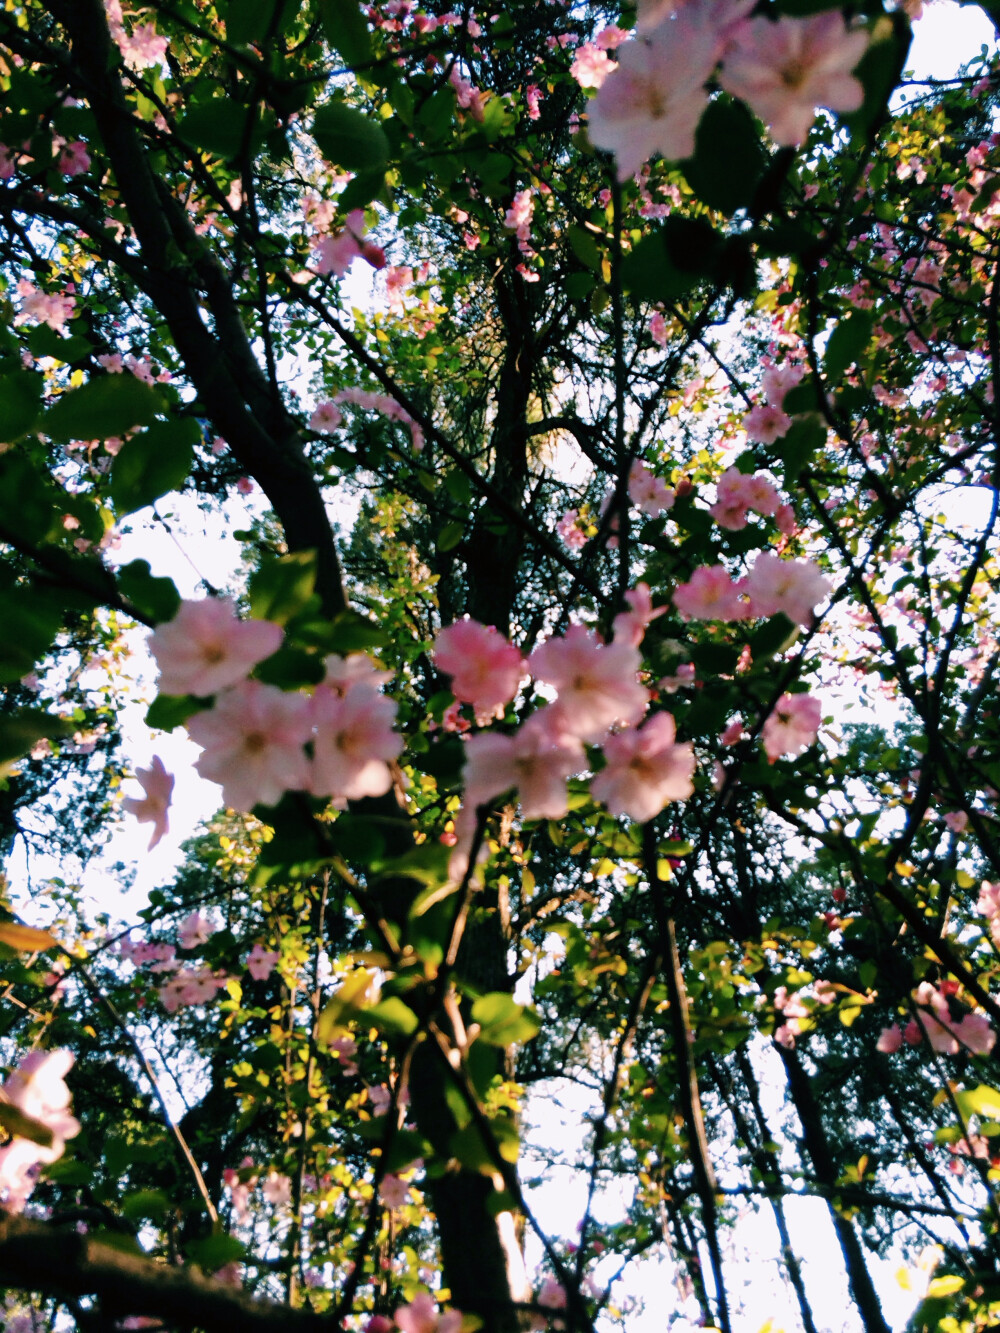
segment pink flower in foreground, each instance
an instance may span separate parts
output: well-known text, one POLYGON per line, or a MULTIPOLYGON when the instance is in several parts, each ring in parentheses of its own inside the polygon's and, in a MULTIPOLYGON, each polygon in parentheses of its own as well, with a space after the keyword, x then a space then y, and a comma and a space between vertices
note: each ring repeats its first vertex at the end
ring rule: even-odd
POLYGON ((568 803, 566 784, 569 777, 586 765, 586 758, 579 740, 561 733, 558 727, 550 728, 552 709, 543 709, 533 715, 513 736, 490 731, 472 736, 466 744, 465 777, 465 803, 470 807, 481 805, 511 789, 517 789, 524 819, 560 819, 567 813, 568 803))
POLYGON ((309 425, 310 429, 318 432, 329 433, 336 429, 341 425, 343 418, 338 406, 330 399, 317 405, 309 419, 309 425))
POLYGON ((168 1013, 173 1013, 183 1007, 202 1004, 212 1000, 219 989, 226 984, 224 974, 214 973, 207 965, 180 969, 161 986, 158 993, 161 1002, 168 1013))
POLYGON ((62 330, 67 320, 73 317, 75 310, 75 298, 71 295, 45 292, 23 279, 17 285, 17 292, 21 302, 21 310, 14 320, 15 326, 30 321, 46 324, 57 332, 62 330))
POLYGON ((759 404, 743 416, 742 425, 749 440, 769 445, 785 435, 792 426, 791 418, 779 408, 768 404, 759 404))
POLYGON ((380 1201, 386 1208, 395 1209, 403 1206, 410 1201, 410 1186, 397 1175, 393 1174, 387 1174, 382 1181, 379 1190, 380 1201))
POLYGON ((160 670, 159 689, 166 694, 208 696, 242 681, 256 664, 273 654, 281 644, 285 633, 280 626, 264 620, 241 621, 236 615, 233 602, 225 597, 183 601, 174 619, 158 626, 149 638, 149 647, 160 670))
POLYGON ((782 612, 795 623, 807 627, 812 620, 814 607, 828 596, 832 585, 815 563, 807 560, 784 560, 775 554, 766 551, 759 554, 746 581, 746 589, 750 598, 750 614, 756 617, 769 617, 782 612))
POLYGON ((24 1057, 6 1082, 3 1089, 6 1099, 25 1115, 45 1126, 52 1134, 52 1142, 47 1148, 17 1135, 0 1149, 0 1198, 3 1208, 12 1213, 22 1211, 36 1183, 40 1166, 56 1161, 64 1151, 65 1141, 79 1133, 80 1123, 69 1113, 71 1095, 64 1080, 74 1058, 71 1052, 34 1050, 24 1057))
POLYGON ((946 996, 929 982, 922 982, 912 996, 918 1009, 916 1019, 934 1050, 940 1053, 954 1055, 963 1050, 976 1054, 990 1054, 997 1038, 984 1014, 964 1011, 960 1017, 953 1017, 946 996))
POLYGON ((782 365, 769 365, 763 376, 763 389, 766 402, 777 409, 782 409, 786 394, 802 380, 805 368, 800 364, 790 363, 782 365))
POLYGON ((317 686, 312 702, 312 719, 316 729, 310 789, 314 795, 342 800, 354 800, 387 793, 393 783, 388 761, 397 758, 403 747, 402 738, 392 730, 397 710, 397 704, 367 684, 355 684, 342 696, 326 685, 317 686))
POLYGON ((600 89, 607 77, 615 68, 605 51, 593 43, 587 42, 580 46, 576 52, 570 70, 570 74, 582 88, 600 89))
POLYGON ((463 1317, 459 1311, 452 1310, 439 1314, 433 1299, 428 1293, 420 1292, 415 1296, 410 1304, 396 1309, 394 1317, 396 1325, 403 1333, 459 1333, 463 1317))
POLYGON ((781 696, 764 724, 761 735, 764 749, 771 763, 781 756, 797 757, 815 741, 822 718, 822 708, 820 702, 809 694, 802 693, 794 694, 786 693, 781 696))
POLYGON ((451 688, 457 699, 472 704, 478 714, 492 715, 515 697, 525 672, 525 664, 521 653, 494 627, 466 618, 441 630, 437 637, 432 655, 437 667, 451 677, 451 688))
POLYGON ((249 680, 219 695, 213 709, 193 715, 186 724, 190 736, 204 751, 195 766, 202 777, 221 784, 223 798, 228 807, 248 813, 257 804, 276 805, 286 790, 306 790, 309 786, 309 767, 303 747, 311 732, 310 701, 303 695, 284 692, 275 687, 249 680))
POLYGON ((651 592, 646 582, 640 582, 635 589, 626 592, 624 597, 630 609, 615 616, 612 627, 614 641, 629 644, 636 647, 641 643, 648 625, 667 611, 665 606, 654 608, 651 601, 651 592))
POLYGON ((572 625, 563 637, 552 637, 533 651, 529 663, 532 676, 555 687, 558 693, 557 703, 551 706, 551 720, 569 734, 585 741, 597 741, 608 728, 617 723, 633 724, 640 719, 648 703, 648 693, 638 682, 637 675, 640 665, 640 655, 633 645, 618 642, 606 645, 591 631, 580 625, 572 625))
POLYGON ((869 36, 865 29, 849 29, 838 10, 805 18, 781 17, 776 23, 766 18, 753 18, 736 33, 733 48, 728 52, 718 81, 726 91, 745 101, 768 126, 776 143, 795 147, 805 141, 814 120, 816 108, 822 106, 836 112, 855 112, 862 104, 865 90, 852 73, 866 51, 869 36))
POLYGON ((903 1034, 897 1023, 893 1023, 892 1025, 883 1029, 876 1044, 876 1048, 879 1052, 889 1054, 894 1053, 900 1049, 903 1043, 903 1034))
POLYGON ((628 484, 628 492, 631 500, 636 507, 651 518, 655 518, 672 508, 675 501, 675 493, 640 460, 635 460, 631 467, 628 484))
POLYGON ((569 509, 556 524, 556 531, 570 550, 577 550, 586 545, 587 539, 586 533, 579 525, 579 511, 575 509, 569 509))
POLYGON ((742 600, 743 584, 734 582, 725 567, 721 564, 713 566, 703 566, 694 570, 690 581, 678 585, 673 594, 673 601, 678 611, 688 619, 715 620, 729 621, 745 619, 748 612, 747 603, 742 600))
POLYGON ((57 161, 58 170, 63 174, 69 176, 74 176, 85 173, 91 165, 91 160, 85 145, 81 140, 65 145, 57 161))
POLYGON ((670 714, 662 712, 654 715, 640 729, 627 729, 608 737, 604 743, 605 768, 591 780, 590 789, 592 796, 613 814, 644 822, 653 818, 670 802, 687 799, 692 793, 695 758, 691 743, 677 744, 674 720, 670 714))
POLYGON ((194 949, 207 942, 220 927, 208 917, 199 911, 194 911, 185 918, 178 931, 178 941, 181 948, 187 950, 194 949))
POLYGON ((281 1207, 291 1203, 291 1179, 286 1175, 273 1170, 266 1176, 262 1186, 262 1195, 266 1201, 276 1207, 281 1207))
POLYGON ((589 137, 595 146, 615 153, 619 180, 626 180, 656 153, 671 161, 693 156, 696 128, 708 99, 704 86, 717 62, 717 36, 708 29, 685 21, 683 16, 660 25, 650 35, 621 45, 617 67, 605 80, 589 107, 589 137))
POLYGON ((168 830, 168 811, 174 785, 174 777, 167 772, 159 756, 154 756, 150 769, 136 769, 136 777, 145 790, 144 798, 126 797, 122 807, 140 823, 152 822, 154 826, 147 850, 152 850, 168 830))
POLYGON ((253 979, 257 981, 263 981, 268 979, 281 957, 279 952, 266 950, 263 945, 258 942, 253 947, 246 960, 246 967, 253 979))

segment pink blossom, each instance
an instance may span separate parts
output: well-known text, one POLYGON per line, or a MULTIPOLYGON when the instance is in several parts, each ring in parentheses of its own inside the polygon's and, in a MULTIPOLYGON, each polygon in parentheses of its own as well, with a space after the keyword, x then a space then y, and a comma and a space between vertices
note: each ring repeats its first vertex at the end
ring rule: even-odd
POLYGON ((319 432, 329 433, 337 429, 341 424, 343 419, 342 414, 336 404, 329 399, 317 405, 309 419, 309 429, 319 432))
POLYGON ((2 143, 0 143, 0 180, 9 180, 15 175, 18 156, 18 153, 2 143))
POLYGON ((783 503, 777 508, 774 515, 776 527, 784 536, 793 536, 797 528, 797 521, 794 508, 790 503, 783 503))
POLYGON ((393 673, 379 669, 371 657, 363 653, 352 653, 344 657, 333 653, 325 658, 325 675, 323 684, 341 695, 345 694, 357 684, 364 684, 371 687, 377 687, 392 681, 393 673))
POLYGON ((160 987, 158 994, 161 1002, 168 1013, 173 1013, 182 1007, 203 1004, 213 999, 216 993, 225 983, 224 975, 213 972, 206 964, 196 967, 181 968, 160 987))
POLYGON ((605 768, 592 779, 589 789, 595 800, 605 805, 612 814, 644 822, 653 818, 670 802, 687 799, 692 793, 695 762, 693 747, 690 743, 677 744, 674 720, 670 713, 655 713, 640 729, 627 729, 610 736, 604 742, 605 768))
POLYGON ((153 829, 147 850, 152 850, 168 830, 168 812, 174 785, 174 777, 167 772, 160 757, 155 755, 149 769, 137 769, 135 776, 145 790, 144 798, 126 797, 122 807, 140 823, 153 822, 153 829))
POLYGON ((291 1203, 291 1179, 286 1175, 273 1170, 267 1174, 262 1185, 262 1194, 265 1200, 275 1207, 282 1207, 291 1203))
POLYGON ((579 511, 575 509, 569 509, 556 524, 556 531, 570 550, 580 549, 587 543, 587 536, 579 524, 579 511))
POLYGON ((344 276, 355 259, 362 254, 361 244, 355 235, 348 228, 335 234, 317 237, 313 243, 313 250, 316 257, 315 272, 320 275, 332 274, 336 277, 344 276))
POLYGON ((903 1034, 897 1023, 893 1023, 892 1025, 883 1029, 879 1037, 876 1048, 879 1052, 889 1054, 894 1053, 899 1050, 903 1043, 903 1034))
POLYGON ((836 112, 853 112, 861 106, 865 89, 852 73, 869 45, 866 29, 848 29, 842 14, 838 11, 805 18, 781 17, 776 23, 766 18, 752 18, 736 33, 733 46, 726 54, 719 81, 724 90, 745 101, 768 126, 776 144, 796 146, 805 141, 819 105, 836 112))
POLYGON ((566 784, 571 775, 585 766, 586 758, 579 739, 562 733, 549 708, 535 714, 512 736, 493 731, 482 732, 470 738, 466 744, 465 777, 465 801, 468 807, 480 806, 512 788, 518 791, 524 819, 560 819, 567 813, 568 803, 566 784))
POLYGON ((632 464, 629 475, 628 488, 630 498, 637 508, 653 519, 672 508, 675 501, 675 493, 640 460, 635 460, 632 464))
POLYGON ((78 1135, 80 1124, 69 1112, 71 1095, 64 1079, 74 1060, 72 1052, 62 1050, 49 1052, 34 1050, 22 1059, 3 1087, 5 1099, 29 1118, 41 1124, 52 1133, 52 1143, 46 1147, 16 1135, 0 1149, 0 1197, 7 1212, 21 1212, 35 1185, 40 1167, 56 1161, 64 1152, 66 1140, 78 1135))
POLYGON ((74 176, 85 173, 90 167, 91 161, 85 144, 78 140, 64 147, 59 157, 57 165, 60 172, 67 176, 74 176))
POLYGON ((178 941, 181 949, 190 950, 197 948, 208 941, 220 928, 217 924, 201 912, 196 910, 187 916, 180 926, 178 933, 178 941))
POLYGON ((678 585, 673 594, 673 601, 679 612, 688 619, 733 621, 746 618, 748 607, 742 599, 743 583, 734 583, 725 567, 720 564, 713 566, 703 566, 694 570, 690 581, 678 585))
POLYGON ((558 1310, 567 1308, 567 1295, 565 1289, 555 1278, 546 1277, 540 1288, 536 1299, 539 1306, 549 1309, 558 1310))
POLYGON ((308 790, 310 773, 303 747, 311 732, 311 703, 304 695, 288 693, 250 679, 219 695, 213 709, 193 715, 186 724, 192 740, 205 750, 195 765, 202 777, 221 784, 223 798, 229 808, 249 812, 255 804, 276 805, 286 790, 308 790))
POLYGON ((281 644, 285 633, 280 626, 264 620, 241 621, 236 617, 234 603, 225 597, 183 601, 174 619, 158 626, 149 638, 149 646, 160 670, 159 689, 166 694, 208 696, 242 681, 257 663, 272 655, 281 644))
POLYGON ((974 1054, 990 1054, 997 1038, 984 1014, 966 1011, 960 1018, 953 1017, 946 996, 929 982, 922 982, 912 996, 917 1007, 916 1019, 934 1050, 940 1053, 954 1055, 963 1049, 974 1054))
POLYGON ((786 434, 792 425, 791 418, 779 408, 769 404, 759 404, 743 416, 742 424, 749 440, 770 445, 786 434))
POLYGON ((538 120, 540 117, 540 102, 544 95, 542 89, 536 84, 529 84, 525 90, 525 102, 529 120, 538 120))
POLYGON ((621 45, 616 69, 605 79, 589 109, 589 136, 595 146, 615 153, 619 179, 626 180, 656 153, 671 161, 691 157, 694 151, 695 131, 708 99, 704 87, 717 61, 717 34, 681 17, 656 27, 650 35, 621 45))
POLYGON ((770 552, 760 552, 747 578, 746 587, 750 600, 750 615, 767 618, 781 612, 794 622, 806 627, 811 623, 815 606, 829 595, 832 585, 814 562, 807 560, 785 560, 770 552))
POLYGON ((766 401, 769 405, 778 409, 782 409, 786 394, 802 380, 805 368, 798 364, 790 363, 783 365, 770 365, 765 371, 763 377, 763 388, 766 401))
POLYGON ((253 947, 246 960, 246 967, 253 979, 257 981, 266 981, 281 958, 280 952, 266 950, 262 944, 258 942, 253 947))
POLYGON ((464 110, 468 110, 473 120, 481 123, 484 119, 485 107, 485 95, 469 81, 462 77, 456 64, 452 66, 449 76, 449 80, 454 90, 458 107, 464 110))
POLYGON ((745 737, 745 730, 742 718, 736 715, 727 725, 719 737, 720 744, 727 747, 733 746, 745 737))
POLYGON ((414 280, 413 268, 409 266, 390 266, 385 271, 386 294, 389 311, 398 316, 403 316, 405 309, 403 294, 412 284, 414 280))
POLYGON ((969 822, 969 818, 966 812, 963 811, 947 812, 943 817, 944 822, 948 828, 952 833, 959 834, 963 833, 967 827, 969 822))
POLYGON ((355 683, 343 695, 326 685, 318 685, 313 698, 311 715, 315 727, 314 754, 309 788, 314 795, 343 800, 382 795, 391 789, 392 777, 388 762, 397 758, 403 747, 402 738, 392 730, 397 710, 396 702, 382 695, 369 684, 355 683))
POLYGON ((396 1325, 403 1333, 459 1333, 462 1321, 460 1312, 452 1310, 442 1314, 438 1313, 433 1299, 428 1293, 420 1292, 415 1296, 410 1304, 396 1309, 394 1317, 396 1325))
POLYGON ((14 320, 15 326, 30 321, 46 324, 58 333, 63 329, 67 320, 73 317, 75 310, 75 299, 72 295, 44 292, 23 279, 18 282, 17 291, 21 301, 21 310, 14 320))
POLYGON ((665 347, 669 340, 669 329, 663 312, 657 311, 650 317, 649 332, 654 342, 661 347, 665 347))
POLYGON ((410 1200, 410 1186, 397 1175, 389 1173, 385 1176, 380 1184, 379 1193, 380 1202, 386 1207, 393 1209, 399 1208, 407 1204, 410 1200))
POLYGON ((580 46, 576 52, 570 70, 570 74, 582 88, 600 89, 608 75, 615 69, 615 65, 609 58, 604 50, 594 43, 588 42, 580 46))
POLYGON ((666 613, 667 607, 663 606, 653 609, 650 590, 646 582, 640 582, 634 590, 630 590, 625 593, 625 599, 629 606, 629 610, 618 614, 614 619, 612 627, 614 642, 624 642, 636 647, 642 642, 647 627, 651 622, 666 613))
POLYGON ((466 617, 441 630, 437 637, 432 655, 437 667, 451 677, 451 688, 458 700, 472 704, 478 714, 492 715, 515 697, 525 672, 525 664, 521 653, 502 636, 497 629, 466 617))
POLYGON ((778 700, 765 722, 761 733, 763 746, 770 763, 783 756, 796 757, 815 741, 822 718, 822 706, 818 700, 806 693, 785 693, 778 700))
POLYGON ((552 637, 533 651, 528 665, 534 677, 555 687, 559 695, 551 716, 567 733, 585 741, 596 741, 612 724, 637 722, 647 707, 648 693, 636 679, 640 664, 639 651, 632 645, 624 643, 605 644, 591 631, 580 625, 572 625, 563 637, 552 637))

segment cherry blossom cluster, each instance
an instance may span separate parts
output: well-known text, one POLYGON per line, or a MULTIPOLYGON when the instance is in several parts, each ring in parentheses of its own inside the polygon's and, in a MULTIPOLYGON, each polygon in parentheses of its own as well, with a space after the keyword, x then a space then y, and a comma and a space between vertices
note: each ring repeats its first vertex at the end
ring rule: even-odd
POLYGON ((55 1162, 64 1152, 66 1140, 74 1137, 80 1132, 80 1124, 69 1111, 71 1095, 64 1079, 74 1061, 73 1053, 63 1050, 47 1052, 36 1049, 25 1056, 3 1086, 3 1100, 40 1126, 50 1131, 53 1140, 47 1147, 16 1134, 0 1150, 0 1206, 12 1213, 21 1212, 34 1188, 42 1166, 55 1162))
POLYGON ((20 311, 13 321, 15 325, 33 322, 46 324, 56 332, 61 332, 67 321, 72 318, 75 312, 75 299, 71 288, 66 288, 63 293, 47 293, 22 278, 17 287, 17 293, 20 299, 20 311))
POLYGON ((228 1168, 223 1171, 223 1183, 230 1195, 233 1218, 238 1223, 248 1222, 252 1216, 250 1201, 253 1190, 259 1185, 264 1200, 278 1210, 290 1204, 292 1196, 291 1180, 288 1176, 273 1169, 269 1170, 261 1183, 260 1168, 255 1165, 252 1158, 248 1156, 243 1159, 238 1169, 228 1168))
POLYGON ((229 599, 210 598, 183 602, 174 619, 157 627, 148 643, 159 667, 161 692, 174 695, 214 696, 212 706, 191 716, 186 724, 190 737, 204 750, 195 767, 204 778, 219 783, 227 806, 245 812, 257 804, 276 805, 286 791, 303 791, 339 802, 384 794, 392 784, 389 765, 402 751, 402 739, 392 730, 397 705, 378 691, 385 678, 364 655, 327 657, 325 679, 310 695, 288 692, 248 677, 251 670, 279 649, 285 633, 279 625, 263 620, 240 621, 229 599))
POLYGON ((815 563, 806 559, 785 560, 773 552, 761 551, 750 571, 744 578, 733 579, 724 565, 703 566, 694 570, 690 580, 677 586, 673 595, 673 601, 679 612, 688 619, 733 621, 772 616, 782 611, 793 623, 806 627, 811 623, 815 607, 829 594, 832 585, 815 563))
POLYGON ((104 0, 110 33, 119 49, 126 64, 130 69, 137 71, 159 65, 164 60, 169 44, 167 38, 157 34, 153 22, 134 25, 131 33, 125 28, 121 0, 104 0))
POLYGON ((744 101, 767 125, 776 144, 796 146, 805 141, 819 106, 838 112, 853 112, 861 106, 865 91, 853 74, 868 45, 867 30, 848 27, 839 11, 802 18, 749 18, 756 0, 640 0, 637 36, 619 46, 617 64, 613 66, 604 51, 580 49, 573 67, 582 86, 598 88, 589 113, 589 135, 595 146, 614 152, 620 180, 628 179, 655 153, 673 161, 693 156, 696 130, 709 99, 708 83, 713 76, 723 90, 744 101))
POLYGON ((926 1037, 935 1052, 954 1056, 962 1052, 975 1054, 990 1054, 997 1039, 985 1014, 967 1010, 955 1000, 959 987, 957 982, 944 980, 937 987, 926 981, 919 984, 912 996, 914 1015, 901 1030, 896 1022, 883 1030, 877 1044, 878 1051, 892 1054, 904 1044, 917 1045, 926 1037))
POLYGON ((589 766, 584 744, 602 744, 606 766, 591 780, 591 794, 614 814, 645 821, 651 819, 671 801, 682 800, 692 793, 695 762, 692 745, 676 743, 674 720, 668 713, 656 713, 639 727, 651 697, 638 678, 641 660, 637 645, 647 625, 659 612, 651 608, 648 589, 643 584, 631 596, 630 610, 617 617, 614 642, 606 643, 594 632, 579 624, 537 646, 528 660, 494 628, 466 618, 439 632, 433 656, 439 668, 449 674, 456 700, 471 704, 480 723, 502 715, 504 706, 514 698, 526 674, 555 691, 555 699, 531 715, 513 734, 485 730, 466 740, 465 789, 467 811, 516 788, 525 819, 562 817, 568 809, 567 780, 589 766))
POLYGON ((362 257, 376 270, 385 267, 385 255, 380 247, 364 238, 365 226, 363 209, 354 210, 347 215, 345 226, 337 232, 328 231, 336 208, 333 203, 316 201, 310 197, 307 206, 309 220, 316 230, 312 245, 316 260, 314 271, 320 275, 344 276, 356 258, 362 257))

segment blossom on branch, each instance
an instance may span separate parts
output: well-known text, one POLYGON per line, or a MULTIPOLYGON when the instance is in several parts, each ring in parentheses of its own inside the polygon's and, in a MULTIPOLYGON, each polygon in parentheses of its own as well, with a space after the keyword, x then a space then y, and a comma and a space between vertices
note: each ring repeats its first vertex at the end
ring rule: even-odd
POLYGON ((243 681, 253 667, 276 651, 285 636, 282 627, 265 620, 242 621, 236 616, 233 601, 225 598, 206 598, 198 600, 184 600, 173 620, 159 625, 150 636, 148 645, 160 670, 159 689, 165 694, 209 696, 243 681))
POLYGON ((144 788, 145 794, 144 798, 126 797, 122 807, 140 823, 153 822, 153 829, 147 850, 152 850, 168 830, 168 813, 175 781, 173 775, 167 772, 159 756, 154 756, 150 769, 136 769, 136 778, 144 788))
POLYGON ((451 676, 451 688, 458 700, 472 704, 477 713, 487 717, 500 710, 515 697, 525 672, 525 663, 520 651, 506 640, 497 629, 466 617, 441 630, 438 634, 432 656, 438 669, 451 676))
POLYGON ((609 736, 604 743, 605 768, 591 780, 590 789, 592 796, 613 814, 644 822, 653 818, 669 803, 685 799, 692 794, 695 759, 693 747, 690 743, 677 744, 674 718, 669 713, 661 712, 654 715, 639 729, 627 729, 609 736))
POLYGON ((204 751, 195 765, 202 778, 222 784, 224 802, 233 809, 248 812, 257 804, 276 805, 287 790, 308 790, 310 781, 309 768, 303 747, 312 732, 311 701, 301 694, 286 693, 276 687, 249 680, 219 695, 213 708, 196 714, 186 722, 189 735, 204 751))
POLYGON ((552 685, 558 693, 557 703, 552 706, 551 718, 568 734, 585 741, 596 741, 615 723, 632 724, 641 718, 648 703, 648 692, 638 683, 637 674, 641 663, 638 649, 624 641, 605 645, 596 634, 578 623, 569 627, 564 636, 551 638, 534 650, 529 660, 530 671, 536 679, 552 685))

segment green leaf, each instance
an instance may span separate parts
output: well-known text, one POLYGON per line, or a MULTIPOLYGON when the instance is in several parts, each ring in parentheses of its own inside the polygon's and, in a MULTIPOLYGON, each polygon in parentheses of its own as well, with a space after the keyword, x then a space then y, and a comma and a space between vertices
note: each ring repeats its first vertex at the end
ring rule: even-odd
POLYGON ((25 370, 20 370, 0 377, 0 442, 7 443, 14 442, 30 431, 39 416, 43 381, 41 376, 25 370))
POLYGON ((187 719, 202 708, 201 702, 193 695, 175 696, 160 694, 152 703, 147 710, 145 717, 146 725, 152 729, 169 732, 184 724, 187 719))
POLYGON ((704 220, 672 216, 655 232, 644 238, 622 262, 622 278, 625 288, 639 300, 672 303, 714 274, 721 253, 722 237, 704 220))
POLYGON ((866 311, 856 309, 839 322, 829 337, 823 359, 825 372, 829 379, 839 379, 852 364, 861 364, 863 353, 871 341, 873 325, 872 315, 866 311))
POLYGON ((723 96, 711 102, 702 115, 697 129, 695 155, 681 165, 689 184, 700 200, 710 207, 729 215, 750 205, 767 164, 767 158, 753 117, 742 102, 723 96))
POLYGON ((364 207, 379 195, 383 188, 385 180, 385 171, 382 167, 371 170, 358 172, 345 188, 339 197, 339 205, 345 213, 364 207))
POLYGON ((28 584, 0 588, 0 622, 3 626, 3 633, 0 637, 0 681, 13 682, 30 672, 51 645, 62 624, 63 609, 50 591, 40 589, 28 584))
POLYGON ((129 373, 101 375, 92 379, 87 384, 63 394, 42 419, 42 428, 52 439, 60 441, 83 440, 102 440, 123 435, 135 427, 148 425, 162 408, 161 394, 129 373))
POLYGON ((374 56, 370 32, 358 0, 319 0, 319 14, 324 33, 331 46, 342 56, 346 64, 353 68, 370 63, 374 56))
POLYGON ((284 625, 305 608, 314 592, 317 566, 317 556, 314 550, 295 551, 279 558, 265 557, 259 569, 252 575, 249 586, 250 611, 253 617, 284 625))
POLYGON ((313 135, 325 159, 348 170, 373 172, 385 169, 389 156, 389 142, 382 128, 376 121, 341 102, 330 102, 317 110, 313 124, 313 135))
POLYGON ((120 569, 118 573, 118 583, 121 591, 140 613, 157 623, 171 620, 176 614, 181 602, 180 594, 170 578, 152 576, 149 563, 144 560, 134 560, 120 569))
POLYGON ((595 272, 599 272, 601 268, 602 255, 594 237, 589 231, 579 225, 573 225, 568 228, 567 235, 571 249, 578 260, 587 268, 595 272))
POLYGON ((112 466, 110 488, 112 501, 119 512, 125 514, 144 508, 168 492, 179 489, 189 474, 193 460, 194 445, 201 437, 201 428, 192 417, 155 423, 142 433, 126 441, 115 458, 112 466))
POLYGON ((278 36, 285 30, 294 18, 299 7, 298 0, 230 0, 226 13, 226 38, 232 45, 245 46, 266 41, 269 36, 278 36))
POLYGON ((351 611, 346 611, 339 614, 333 621, 330 636, 330 651, 343 655, 359 651, 385 646, 389 641, 386 631, 358 613, 351 611))
POLYGON ((982 1083, 973 1089, 960 1091, 955 1094, 957 1104, 964 1118, 974 1114, 985 1119, 1000 1120, 1000 1091, 982 1083))
POLYGON ((516 1128, 509 1120, 498 1118, 490 1122, 490 1132, 494 1140, 495 1151, 491 1150, 477 1124, 471 1123, 451 1136, 448 1147, 451 1153, 466 1169, 492 1175, 496 1170, 496 1154, 509 1163, 517 1163, 519 1144, 516 1128))
POLYGON ((95 349, 87 338, 80 336, 64 337, 47 325, 43 324, 31 330, 27 339, 29 348, 35 357, 51 357, 69 365, 83 359, 95 349))
POLYGON ((464 536, 464 524, 457 522, 453 522, 446 525, 439 533, 437 537, 437 547, 440 552, 445 553, 454 549, 460 544, 464 536))
POLYGON ((504 992, 492 992, 481 997, 473 1004, 471 1012, 472 1021, 481 1027, 477 1039, 489 1045, 505 1047, 532 1039, 541 1028, 536 1014, 525 1006, 516 1003, 510 995, 504 992))
POLYGON ((798 634, 798 629, 785 613, 779 612, 760 625, 751 636, 749 643, 753 661, 757 664, 790 646, 798 634))
POLYGON ((0 1124, 9 1134, 26 1139, 45 1148, 51 1147, 54 1137, 52 1130, 45 1124, 27 1115, 16 1106, 8 1102, 0 1102, 0 1124))
POLYGON ((258 108, 246 106, 226 96, 220 96, 194 106, 178 123, 177 132, 182 139, 197 148, 226 160, 235 160, 245 152, 254 153, 261 142, 261 128, 258 108))
POLYGON ((397 997, 389 997, 375 1005, 365 1010, 365 1016, 375 1027, 391 1036, 409 1037, 417 1030, 418 1018, 409 1007, 397 997))
POLYGON ((156 1189, 136 1190, 122 1198, 122 1211, 129 1220, 135 1222, 145 1219, 156 1221, 165 1216, 170 1206, 170 1200, 163 1191, 156 1189))
POLYGON ((28 709, 8 716, 0 717, 0 763, 5 763, 19 758, 28 753, 37 741, 44 738, 55 739, 71 736, 76 728, 72 722, 41 710, 28 709))
POLYGON ((185 1249, 186 1258, 192 1263, 196 1264, 206 1273, 213 1273, 230 1263, 241 1260, 246 1257, 246 1249, 242 1243, 230 1235, 217 1234, 189 1243, 185 1249))
POLYGON ((816 413, 795 418, 789 431, 781 438, 775 441, 771 447, 784 464, 784 477, 786 486, 791 486, 814 454, 824 446, 826 439, 826 426, 816 413))
POLYGON ((873 35, 876 39, 871 42, 854 72, 864 89, 864 100, 859 110, 840 117, 855 139, 868 139, 887 111, 888 101, 899 81, 905 67, 912 39, 912 30, 905 14, 899 10, 874 25, 873 35))

